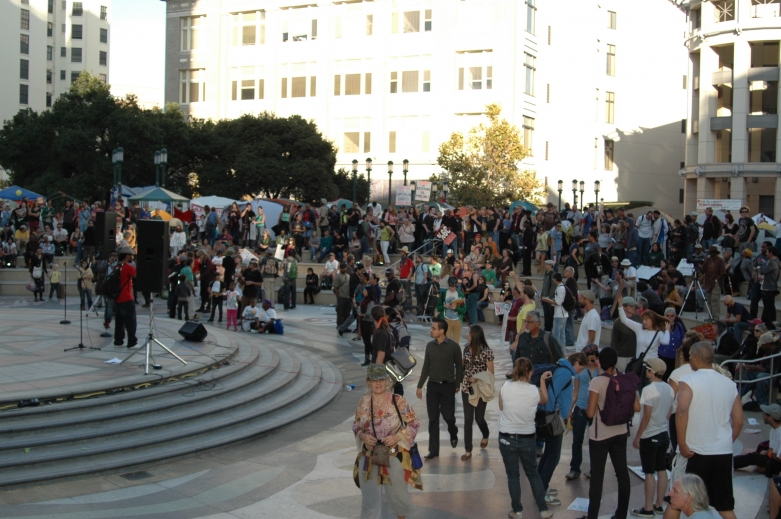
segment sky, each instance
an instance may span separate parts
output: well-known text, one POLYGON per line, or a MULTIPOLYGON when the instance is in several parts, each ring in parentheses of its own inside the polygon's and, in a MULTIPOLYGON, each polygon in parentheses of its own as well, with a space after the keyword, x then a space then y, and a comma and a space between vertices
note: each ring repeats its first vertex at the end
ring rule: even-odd
POLYGON ((113 95, 124 97, 129 92, 135 93, 143 107, 164 106, 165 27, 166 3, 160 0, 113 0, 112 4, 110 48, 111 55, 109 80, 113 95))

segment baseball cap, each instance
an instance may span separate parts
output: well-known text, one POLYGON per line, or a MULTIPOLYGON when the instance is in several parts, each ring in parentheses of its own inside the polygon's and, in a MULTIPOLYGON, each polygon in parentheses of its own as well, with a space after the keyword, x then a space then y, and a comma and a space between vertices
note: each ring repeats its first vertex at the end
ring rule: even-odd
POLYGON ((451 286, 456 286, 458 285, 458 281, 456 277, 450 276, 448 279, 448 285, 451 286))
POLYGON ((661 376, 666 372, 666 366, 665 362, 658 358, 652 358, 645 360, 645 364, 654 371, 654 373, 661 376))
POLYGON ((552 260, 547 260, 543 263, 550 265, 555 265, 555 262, 552 260))
POLYGON ((637 306, 637 304, 635 298, 630 296, 628 296, 622 298, 622 305, 625 306, 637 306))
POLYGON ((583 290, 585 291, 580 291, 580 296, 587 300, 591 302, 595 302, 595 294, 590 290, 583 290))
POLYGON ((448 249, 447 252, 447 254, 453 254, 453 250, 452 249, 448 249))
POLYGON ((771 416, 775 421, 781 421, 781 405, 777 404, 772 404, 770 405, 760 405, 761 410, 765 413, 771 416))
POLYGON ((386 275, 391 274, 395 273, 394 272, 392 268, 387 268, 385 271, 385 273, 386 275))
POLYGON ((594 354, 598 354, 599 350, 598 345, 594 344, 589 344, 583 348, 582 353, 587 356, 590 355, 594 354))

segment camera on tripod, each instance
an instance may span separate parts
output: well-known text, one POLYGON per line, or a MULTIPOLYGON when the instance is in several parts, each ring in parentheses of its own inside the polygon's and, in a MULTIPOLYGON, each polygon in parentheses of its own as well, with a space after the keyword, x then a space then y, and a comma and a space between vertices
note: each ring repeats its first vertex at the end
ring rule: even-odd
POLYGON ((687 263, 692 264, 696 266, 701 265, 704 263, 707 258, 699 256, 691 256, 686 258, 687 263))

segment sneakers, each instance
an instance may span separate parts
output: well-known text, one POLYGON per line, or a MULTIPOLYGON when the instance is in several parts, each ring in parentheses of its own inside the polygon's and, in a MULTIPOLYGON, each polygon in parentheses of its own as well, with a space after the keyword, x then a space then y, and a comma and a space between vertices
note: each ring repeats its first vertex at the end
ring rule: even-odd
POLYGON ((659 506, 654 506, 653 509, 654 513, 658 515, 664 515, 665 510, 663 507, 659 506))
POLYGON ((549 488, 547 491, 547 494, 550 495, 556 495, 558 494, 558 490, 553 488, 549 488))
POLYGON ((548 519, 552 517, 553 517, 554 513, 553 512, 549 510, 544 510, 546 511, 540 511, 540 515, 541 519, 548 519))
POLYGON ((554 506, 556 506, 561 505, 561 501, 557 498, 550 495, 551 494, 546 494, 544 499, 547 505, 554 506))
POLYGON ((638 517, 653 519, 654 517, 654 511, 652 510, 639 509, 635 509, 631 511, 631 515, 638 517))
POLYGON ((591 477, 591 476, 590 472, 586 471, 584 472, 583 473, 584 477, 588 479, 592 478, 591 477))
POLYGON ((523 512, 516 512, 512 510, 508 513, 508 517, 512 519, 522 519, 523 515, 523 512))
POLYGON ((571 480, 578 479, 580 475, 582 474, 571 471, 571 472, 565 475, 565 479, 569 481, 571 480))
POLYGON ((258 332, 259 331, 255 329, 251 329, 250 332, 252 334, 257 334, 258 332))

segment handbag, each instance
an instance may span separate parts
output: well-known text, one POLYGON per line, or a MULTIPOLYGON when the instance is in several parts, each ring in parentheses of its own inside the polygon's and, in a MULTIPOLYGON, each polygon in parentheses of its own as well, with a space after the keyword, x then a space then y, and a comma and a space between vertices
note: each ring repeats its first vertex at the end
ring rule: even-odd
POLYGON ((40 279, 42 276, 42 267, 40 266, 34 266, 32 272, 32 277, 35 279, 40 279))
MULTIPOLYGON (((389 462, 391 451, 390 447, 386 446, 378 439, 377 442, 372 449, 371 454, 371 458, 372 464, 385 467, 389 466, 389 462)), ((377 438, 376 429, 374 424, 373 405, 373 396, 370 395, 370 402, 372 430, 375 438, 377 438)), ((394 407, 395 405, 395 397, 394 399, 394 407)))
POLYGON ((31 292, 35 292, 36 288, 35 282, 33 278, 29 278, 29 279, 26 285, 26 289, 31 292))
POLYGON ((390 375, 391 379, 397 383, 401 382, 411 373, 417 362, 406 347, 399 346, 390 356, 390 359, 385 364, 386 372, 390 375))
POLYGON ((555 437, 561 435, 565 432, 565 425, 558 409, 557 409, 550 413, 540 409, 535 414, 536 435, 538 439, 543 439, 555 437))
POLYGON ((636 374, 640 380, 644 379, 643 369, 644 359, 654 342, 659 332, 658 330, 657 330, 648 346, 644 352, 639 357, 633 357, 629 362, 625 370, 625 373, 629 373, 632 372, 636 374))

